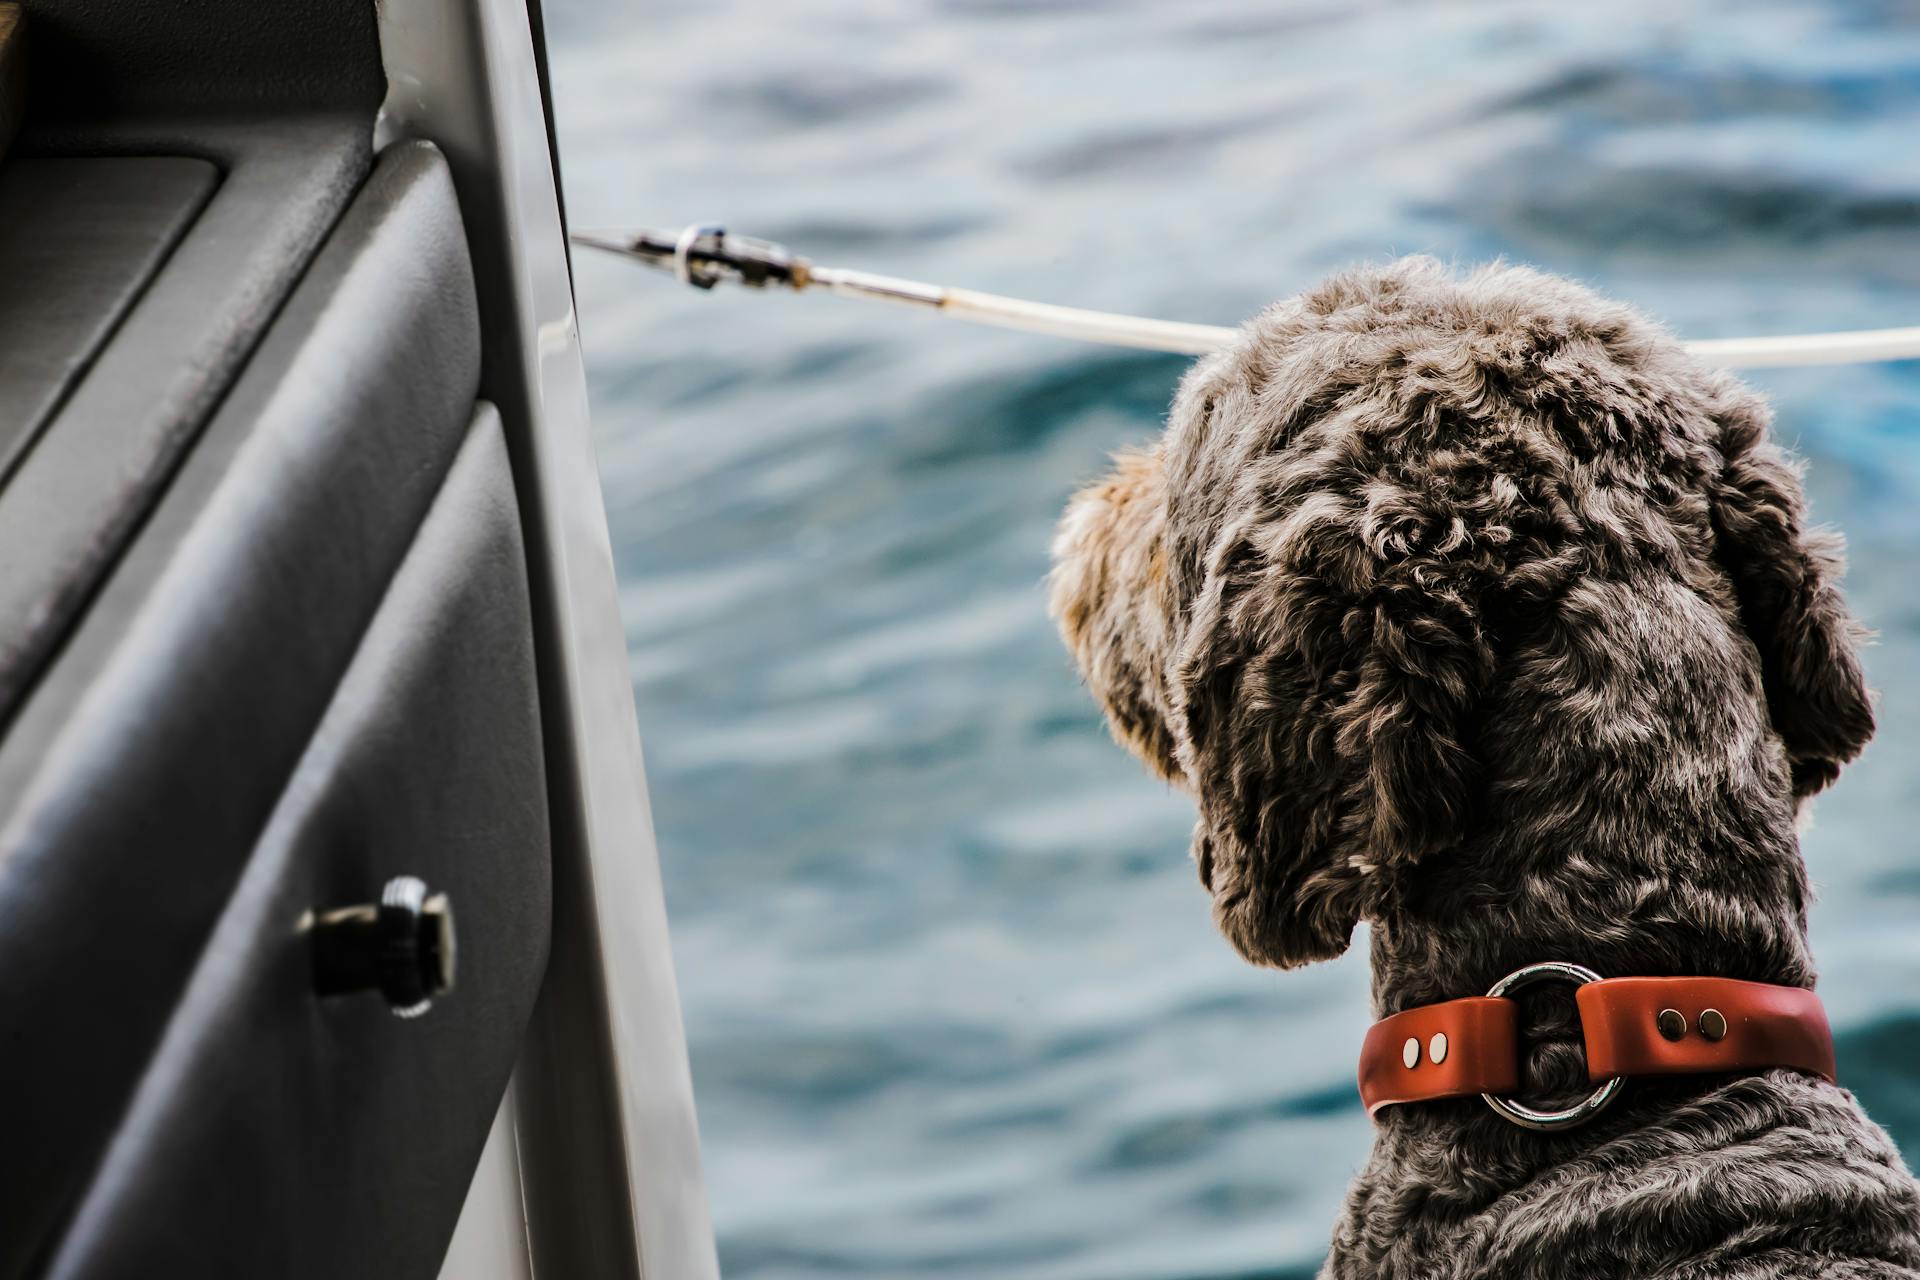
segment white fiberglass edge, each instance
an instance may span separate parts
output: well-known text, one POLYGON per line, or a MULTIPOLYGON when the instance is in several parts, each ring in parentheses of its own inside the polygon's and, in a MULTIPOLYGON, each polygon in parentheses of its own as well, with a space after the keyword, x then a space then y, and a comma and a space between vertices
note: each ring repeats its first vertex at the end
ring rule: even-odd
POLYGON ((473 257, 483 328, 482 395, 498 405, 508 436, 528 550, 553 832, 554 928, 547 977, 514 1074, 518 1153, 534 1272, 537 1277, 647 1277, 653 1280, 717 1280, 718 1269, 702 1175, 691 1084, 604 507, 593 446, 569 272, 536 62, 524 0, 382 0, 377 13, 389 89, 375 143, 422 137, 440 146, 451 166, 473 257))
POLYGON ((514 1093, 510 1090, 498 1110, 439 1273, 439 1280, 533 1280, 515 1129, 514 1093))

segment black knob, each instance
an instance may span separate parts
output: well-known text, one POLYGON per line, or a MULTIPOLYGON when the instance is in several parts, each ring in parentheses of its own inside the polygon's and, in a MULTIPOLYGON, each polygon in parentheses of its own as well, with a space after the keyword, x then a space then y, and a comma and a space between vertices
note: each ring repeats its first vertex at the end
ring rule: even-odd
POLYGON ((377 989, 398 1017, 415 1017, 427 1011, 433 999, 453 986, 455 966, 455 939, 452 909, 445 893, 429 895, 425 883, 413 876, 399 876, 386 883, 379 903, 328 910, 315 916, 310 930, 315 990, 323 997, 377 989))

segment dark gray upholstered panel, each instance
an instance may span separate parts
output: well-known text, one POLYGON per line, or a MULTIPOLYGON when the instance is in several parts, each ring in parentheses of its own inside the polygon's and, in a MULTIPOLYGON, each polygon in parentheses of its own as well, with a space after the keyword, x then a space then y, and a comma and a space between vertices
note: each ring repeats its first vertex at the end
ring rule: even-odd
POLYGON ((212 163, 198 158, 162 156, 16 160, 0 165, 0 335, 0 487, 15 460, 93 357, 216 186, 220 174, 212 163))
POLYGON ((186 454, 371 164, 367 123, 329 117, 290 117, 232 126, 204 121, 173 128, 143 123, 74 139, 37 130, 20 144, 49 148, 55 140, 85 150, 208 155, 223 169, 222 184, 0 490, 0 544, 11 551, 0 563, 0 719, 5 717, 52 656, 186 454))
MULTIPOLYGON (((409 144, 386 153, 133 541, 0 740, 0 1205, 0 1277, 19 1276, 46 1247, 100 1157, 298 758, 463 439, 479 380, 479 335, 464 233, 443 160, 429 145, 409 144)), ((171 276, 231 189, 224 186, 161 275, 171 276)), ((33 547, 40 531, 0 522, 0 545, 33 547)), ((62 512, 59 492, 33 490, 49 524, 62 512)), ((63 432, 64 413, 27 458, 30 467, 63 432)), ((162 284, 158 280, 110 349, 118 348, 162 284)), ((282 1162, 240 1176, 286 1177, 282 1162)), ((67 410, 102 377, 98 365, 67 410)))
POLYGON ((498 414, 485 406, 250 859, 49 1274, 73 1280, 167 1276, 432 1278, 451 1234, 543 973, 549 927, 548 824, 524 556, 498 414), (374 900, 387 877, 410 872, 451 897, 460 938, 457 986, 419 1019, 397 1019, 377 995, 314 998, 306 939, 295 925, 306 910, 374 900))
POLYGON ((40 119, 117 118, 166 110, 256 117, 294 112, 349 111, 370 119, 384 91, 373 3, 361 0, 200 0, 134 4, 126 0, 24 0, 33 38, 32 113, 40 119))

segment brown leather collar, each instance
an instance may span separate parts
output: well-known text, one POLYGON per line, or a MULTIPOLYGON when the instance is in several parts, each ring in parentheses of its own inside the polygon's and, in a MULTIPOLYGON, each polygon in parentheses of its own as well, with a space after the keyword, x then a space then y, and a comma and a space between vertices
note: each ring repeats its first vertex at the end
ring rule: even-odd
POLYGON ((1504 1117, 1528 1128, 1552 1129, 1581 1124, 1607 1106, 1628 1076, 1734 1072, 1784 1067, 1834 1080, 1835 1058, 1830 1029, 1819 997, 1802 988, 1710 977, 1603 978, 1579 966, 1554 962, 1528 966, 1497 983, 1489 994, 1412 1008, 1375 1023, 1367 1033, 1360 1060, 1359 1089, 1370 1115, 1389 1105, 1480 1094, 1504 1117), (1508 993, 1545 979, 1574 981, 1590 1079, 1598 1087, 1583 1103, 1561 1112, 1537 1112, 1507 1098, 1519 1085, 1517 1006, 1508 993))

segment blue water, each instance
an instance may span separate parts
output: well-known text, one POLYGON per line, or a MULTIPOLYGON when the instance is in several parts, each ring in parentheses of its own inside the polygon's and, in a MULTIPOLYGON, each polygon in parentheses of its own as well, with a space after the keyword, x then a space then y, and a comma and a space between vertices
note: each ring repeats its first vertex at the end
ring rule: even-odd
MULTIPOLYGON (((1366 1020, 1362 958, 1285 976, 1246 968, 1215 938, 1185 853, 1190 810, 1109 743, 1043 615, 1049 524, 1112 449, 1155 432, 1181 360, 993 332, 837 299, 692 294, 619 261, 577 257, 582 321, 722 1258, 729 1276, 1227 1277, 1308 1275, 1370 1131, 1352 1093, 1352 1058, 1366 1020)), ((1891 3, 1557 5, 913 2, 628 4, 547 0, 570 211, 577 226, 719 219, 835 263, 1149 316, 1230 322, 1354 259, 1415 250, 1471 261, 1502 254, 1587 278, 1699 337, 1920 323, 1920 7, 1891 3)), ((1847 1079, 1908 1147, 1920 1153, 1920 434, 1920 363, 1757 375, 1807 456, 1816 511, 1851 535, 1855 604, 1882 637, 1869 662, 1883 696, 1880 740, 1822 804, 1805 848, 1822 895, 1813 924, 1847 1079)))

